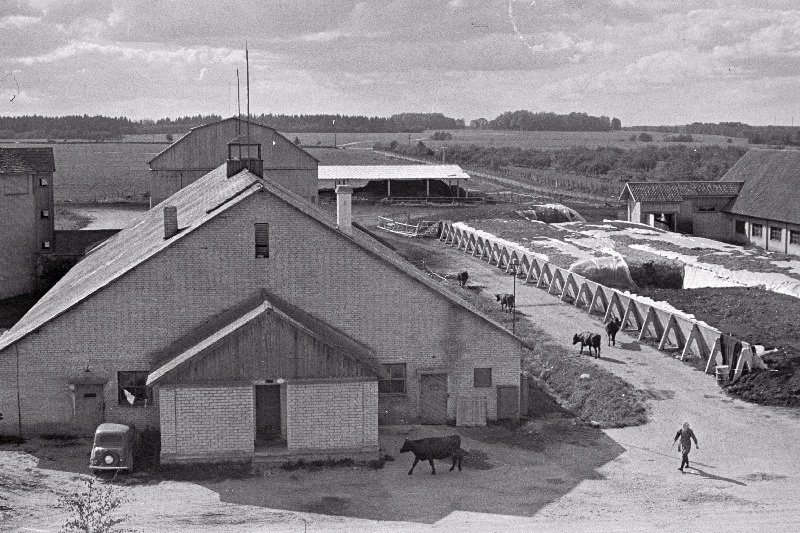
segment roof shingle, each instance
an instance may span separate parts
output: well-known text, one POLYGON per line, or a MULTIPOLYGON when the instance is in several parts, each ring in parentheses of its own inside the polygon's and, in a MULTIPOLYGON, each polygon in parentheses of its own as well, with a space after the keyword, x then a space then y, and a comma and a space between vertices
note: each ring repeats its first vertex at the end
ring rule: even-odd
POLYGON ((742 185, 742 181, 730 181, 726 182, 716 181, 679 181, 677 182, 629 182, 621 195, 622 200, 631 195, 634 201, 645 202, 680 202, 688 198, 701 197, 736 197, 742 185))
POLYGON ((34 172, 54 172, 55 168, 53 150, 49 148, 0 148, 0 174, 10 174, 34 172))
POLYGON ((744 182, 738 197, 727 211, 733 214, 797 224, 800 224, 800 202, 798 202, 798 191, 800 191, 800 150, 780 150, 750 149, 722 178, 723 182, 744 182))

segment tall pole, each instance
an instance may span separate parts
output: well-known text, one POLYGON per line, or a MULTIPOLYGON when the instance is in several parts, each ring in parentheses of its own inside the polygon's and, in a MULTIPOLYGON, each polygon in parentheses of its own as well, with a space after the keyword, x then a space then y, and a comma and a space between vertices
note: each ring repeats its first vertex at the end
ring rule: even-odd
POLYGON ((237 83, 237 136, 241 135, 241 129, 240 125, 241 117, 241 108, 240 89, 240 85, 239 70, 237 67, 236 71, 237 83))
POLYGON ((335 119, 333 119, 332 124, 333 124, 334 134, 334 146, 336 149, 337 145, 337 133, 335 125, 335 119))
POLYGON ((513 294, 514 304, 512 307, 512 334, 516 335, 515 334, 515 321, 516 299, 516 289, 517 267, 518 262, 515 258, 511 263, 513 278, 513 294))
POLYGON ((248 47, 246 41, 246 74, 247 96, 247 146, 248 160, 250 157, 250 95, 249 72, 249 54, 248 47))

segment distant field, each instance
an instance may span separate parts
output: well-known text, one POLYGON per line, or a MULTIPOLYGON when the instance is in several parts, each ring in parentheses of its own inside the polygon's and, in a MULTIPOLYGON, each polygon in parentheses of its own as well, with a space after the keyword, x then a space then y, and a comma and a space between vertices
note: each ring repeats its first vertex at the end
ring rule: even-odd
MULTIPOLYGON (((664 142, 664 138, 672 134, 649 132, 653 137, 653 142, 647 143, 639 141, 631 142, 628 138, 641 132, 634 131, 592 132, 533 132, 502 130, 442 130, 451 134, 453 138, 448 141, 438 141, 431 139, 435 131, 410 134, 411 142, 423 141, 430 148, 457 144, 501 147, 506 146, 515 146, 532 149, 556 149, 583 146, 595 147, 604 146, 614 146, 622 148, 632 148, 650 145, 673 145, 678 143, 664 142)), ((353 145, 361 147, 371 147, 377 140, 385 144, 394 140, 400 143, 409 143, 409 134, 364 133, 338 133, 337 138, 337 145, 353 145)), ((311 146, 318 143, 332 146, 334 141, 332 133, 283 133, 292 141, 296 136, 300 138, 302 144, 311 146)), ((727 143, 728 137, 713 135, 693 135, 694 142, 690 145, 747 145, 747 140, 743 138, 731 138, 731 143, 727 143)))
POLYGON ((54 152, 56 171, 54 178, 54 193, 56 202, 105 202, 117 200, 146 201, 149 190, 149 169, 147 162, 169 145, 165 144, 101 143, 87 143, 73 144, 69 143, 35 144, 8 142, 0 141, 0 147, 52 147, 54 152))

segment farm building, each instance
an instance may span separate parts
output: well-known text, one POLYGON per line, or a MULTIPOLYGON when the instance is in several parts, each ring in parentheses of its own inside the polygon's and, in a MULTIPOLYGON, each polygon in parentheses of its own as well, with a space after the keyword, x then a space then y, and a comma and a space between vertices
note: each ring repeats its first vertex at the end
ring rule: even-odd
POLYGON ((800 205, 798 201, 798 191, 800 191, 800 150, 773 150, 751 149, 722 177, 722 182, 744 182, 742 188, 732 204, 724 210, 731 221, 731 229, 730 240, 741 243, 750 242, 767 250, 796 255, 800 255, 800 205))
POLYGON ((54 236, 53 210, 53 175, 55 171, 53 148, 0 148, 0 212, 3 224, 0 234, 0 299, 31 292, 36 288, 43 257, 52 253, 54 236))
POLYGON ((89 434, 102 420, 160 427, 162 461, 202 461, 267 455, 376 457, 378 450, 378 423, 442 423, 455 419, 465 405, 491 419, 519 417, 520 340, 425 276, 349 221, 351 188, 338 187, 338 221, 301 196, 273 180, 228 162, 172 195, 161 207, 144 213, 139 220, 94 249, 0 339, 0 434, 71 431, 89 434))
POLYGON ((628 220, 675 231, 731 242, 743 243, 751 242, 767 250, 796 255, 800 255, 800 208, 796 200, 796 191, 800 190, 800 151, 750 149, 718 182, 631 182, 626 184, 620 198, 628 202, 628 220))
POLYGON ((153 158, 150 162, 150 206, 154 207, 175 192, 192 183, 231 158, 228 148, 232 140, 241 137, 236 145, 254 151, 248 157, 262 161, 271 178, 306 199, 315 201, 317 196, 317 160, 270 127, 236 117, 226 119, 193 128, 184 136, 153 158))

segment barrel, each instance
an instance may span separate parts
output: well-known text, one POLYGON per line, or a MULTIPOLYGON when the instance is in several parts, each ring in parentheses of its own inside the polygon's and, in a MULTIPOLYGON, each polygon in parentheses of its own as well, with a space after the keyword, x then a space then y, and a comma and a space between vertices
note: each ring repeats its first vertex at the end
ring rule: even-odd
POLYGON ((715 372, 717 384, 720 386, 722 386, 727 382, 730 369, 730 365, 718 365, 715 372))

